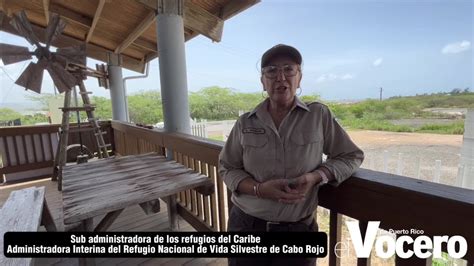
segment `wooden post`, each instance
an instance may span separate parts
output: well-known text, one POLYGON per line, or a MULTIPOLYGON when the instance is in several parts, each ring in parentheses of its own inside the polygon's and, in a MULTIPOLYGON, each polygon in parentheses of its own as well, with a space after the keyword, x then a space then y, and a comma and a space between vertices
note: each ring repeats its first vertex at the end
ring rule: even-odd
POLYGON ((167 198, 167 203, 168 215, 170 227, 170 231, 176 231, 176 230, 178 227, 177 216, 176 197, 175 195, 171 195, 165 198, 167 198))
POLYGON ((403 163, 402 156, 403 158, 403 153, 398 153, 397 171, 397 175, 402 175, 403 169, 403 163))
POLYGON ((440 183, 441 169, 441 160, 436 160, 435 163, 434 176, 434 180, 432 180, 436 183, 440 183))
POLYGON ((342 222, 342 215, 337 213, 336 211, 331 210, 330 213, 330 221, 329 244, 328 250, 329 260, 329 266, 337 266, 341 265, 341 254, 337 254, 335 253, 336 249, 336 245, 341 242, 342 222))
MULTIPOLYGON (((93 222, 93 218, 89 218, 87 219, 82 221, 82 226, 84 231, 89 232, 90 232, 94 231, 93 222)), ((82 266, 95 266, 95 258, 85 258, 81 257, 80 259, 79 257, 79 265, 82 266)))

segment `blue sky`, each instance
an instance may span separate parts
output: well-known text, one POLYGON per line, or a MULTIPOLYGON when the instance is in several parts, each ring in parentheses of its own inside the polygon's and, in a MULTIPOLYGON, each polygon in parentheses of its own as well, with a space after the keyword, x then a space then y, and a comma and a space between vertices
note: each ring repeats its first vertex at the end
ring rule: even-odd
MULTIPOLYGON (((379 97, 379 88, 384 87, 384 96, 410 95, 450 90, 454 88, 473 88, 473 39, 474 9, 472 0, 355 0, 351 1, 329 0, 285 0, 265 0, 224 23, 223 41, 215 43, 205 37, 197 37, 186 43, 188 90, 193 91, 209 86, 229 87, 241 92, 261 92, 258 66, 261 54, 275 44, 282 43, 293 45, 302 53, 304 62, 302 88, 304 94, 320 94, 324 100, 341 100, 375 98, 379 97)), ((16 79, 26 64, 20 63, 12 66, 2 66, 0 73, 0 103, 26 101, 23 96, 32 94, 13 84, 9 77, 16 79)), ((150 76, 144 80, 131 80, 127 84, 129 94, 142 90, 159 90, 159 79, 158 60, 151 62, 150 76)), ((0 33, 0 41, 27 46, 26 40, 4 33, 0 33)), ((108 96, 108 91, 97 87, 97 80, 89 79, 85 85, 97 95, 108 96)), ((51 81, 48 77, 43 84, 43 91, 52 92, 51 81)), ((124 69, 124 77, 139 74, 124 69)), ((89 64, 94 65, 95 60, 89 60, 89 64)))

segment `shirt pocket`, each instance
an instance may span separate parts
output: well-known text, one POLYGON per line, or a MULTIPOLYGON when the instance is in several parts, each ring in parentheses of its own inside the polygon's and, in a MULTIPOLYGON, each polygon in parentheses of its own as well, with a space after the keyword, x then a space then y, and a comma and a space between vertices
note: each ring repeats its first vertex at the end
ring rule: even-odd
POLYGON ((298 146, 305 146, 316 143, 321 142, 322 140, 321 136, 315 131, 305 131, 303 132, 293 133, 290 138, 292 143, 298 146))
POLYGON ((287 165, 297 171, 296 175, 302 174, 313 170, 321 163, 322 157, 323 147, 324 143, 322 135, 317 131, 305 131, 301 132, 293 133, 290 138, 289 147, 287 147, 290 156, 286 156, 289 165, 287 165))
POLYGON ((249 134, 243 134, 242 142, 241 142, 243 149, 243 162, 245 170, 258 180, 262 180, 269 174, 269 170, 266 166, 271 160, 271 150, 268 137, 267 135, 249 134))
POLYGON ((244 150, 246 148, 252 148, 254 149, 263 148, 267 145, 268 141, 268 137, 265 135, 258 135, 254 134, 250 135, 244 134, 242 140, 242 146, 244 146, 244 150))

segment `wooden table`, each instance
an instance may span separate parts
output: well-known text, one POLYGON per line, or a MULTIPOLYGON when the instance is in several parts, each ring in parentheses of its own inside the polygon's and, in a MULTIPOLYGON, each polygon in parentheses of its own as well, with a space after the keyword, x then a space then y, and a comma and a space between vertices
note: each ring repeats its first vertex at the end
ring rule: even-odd
POLYGON ((171 230, 175 230, 177 225, 176 214, 176 201, 175 194, 184 190, 195 188, 199 188, 207 194, 211 194, 214 186, 209 178, 166 158, 155 153, 108 158, 81 164, 66 166, 63 170, 63 199, 64 221, 66 225, 80 222, 83 226, 82 230, 89 231, 105 231, 126 207, 137 204, 144 208, 147 203, 159 203, 158 199, 163 197, 167 201, 170 226, 171 230), (93 217, 106 214, 94 229, 92 221, 93 217))

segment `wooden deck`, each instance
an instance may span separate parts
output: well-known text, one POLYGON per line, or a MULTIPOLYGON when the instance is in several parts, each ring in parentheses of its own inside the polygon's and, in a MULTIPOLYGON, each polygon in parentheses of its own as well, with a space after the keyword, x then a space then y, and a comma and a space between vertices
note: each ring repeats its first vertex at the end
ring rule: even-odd
MULTIPOLYGON (((166 204, 162 202, 161 207, 162 211, 156 214, 146 215, 138 205, 126 208, 113 224, 108 231, 169 231, 169 227, 166 204)), ((57 190, 57 182, 52 182, 49 178, 39 180, 8 185, 0 185, 0 206, 3 206, 11 191, 33 186, 45 186, 47 202, 50 208, 55 221, 56 225, 60 231, 64 230, 62 206, 62 196, 61 192, 57 190)), ((227 260, 222 258, 96 258, 97 265, 227 265, 227 260)), ((35 265, 78 265, 78 260, 75 258, 39 258, 35 260, 35 265)), ((179 231, 197 231, 184 220, 178 216, 179 231)), ((97 223, 103 217, 94 218, 94 223, 97 223)), ((41 230, 45 230, 42 226, 41 230)))

